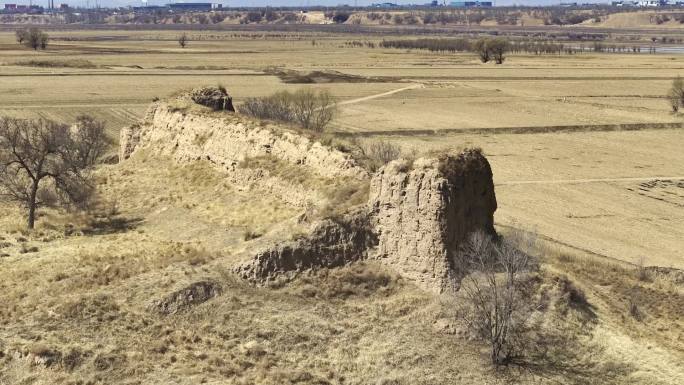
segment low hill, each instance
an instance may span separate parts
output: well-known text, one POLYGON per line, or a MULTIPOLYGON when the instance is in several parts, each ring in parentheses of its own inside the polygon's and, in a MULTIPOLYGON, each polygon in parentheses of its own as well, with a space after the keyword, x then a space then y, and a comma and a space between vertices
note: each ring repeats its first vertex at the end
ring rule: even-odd
POLYGON ((95 170, 99 201, 87 213, 43 209, 33 233, 22 228, 22 208, 3 203, 0 219, 0 383, 63 384, 450 384, 457 383, 677 384, 682 377, 684 284, 680 271, 621 265, 552 246, 526 233, 494 233, 493 214, 497 207, 490 165, 481 151, 473 149, 415 159, 405 156, 374 170, 365 167, 354 143, 195 104, 185 95, 152 104, 144 119, 122 132, 120 163, 101 165, 95 170), (471 330, 461 314, 469 303, 458 286, 478 273, 458 264, 457 255, 473 230, 517 241, 516 248, 539 258, 539 265, 520 281, 525 304, 532 306, 521 357, 498 369, 491 367, 488 347, 471 330))

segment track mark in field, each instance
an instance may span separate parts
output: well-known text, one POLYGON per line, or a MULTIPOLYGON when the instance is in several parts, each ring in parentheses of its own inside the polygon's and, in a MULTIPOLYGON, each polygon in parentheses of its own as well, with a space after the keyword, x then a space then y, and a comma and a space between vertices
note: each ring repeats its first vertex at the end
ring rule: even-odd
POLYGON ((360 131, 335 131, 331 133, 342 136, 358 136, 362 137, 383 136, 429 136, 450 135, 513 134, 523 134, 554 133, 558 132, 563 133, 580 132, 631 131, 665 129, 680 129, 684 128, 684 123, 678 122, 670 122, 666 123, 635 123, 613 124, 585 125, 549 126, 505 127, 471 128, 420 129, 390 130, 360 131))
POLYGON ((337 103, 338 106, 353 104, 375 99, 391 95, 411 89, 424 88, 424 85, 420 83, 413 85, 393 90, 377 94, 367 96, 359 98, 349 100, 337 103))
MULTIPOLYGON (((540 239, 576 250, 598 257, 619 262, 630 265, 634 265, 633 263, 617 258, 602 254, 592 250, 565 242, 540 233, 537 230, 536 236, 540 239)), ((499 222, 495 222, 495 227, 500 227, 526 232, 527 230, 522 228, 511 225, 505 224, 499 222)))
POLYGON ((508 181, 495 183, 495 186, 516 185, 539 184, 580 184, 591 183, 614 182, 644 182, 662 180, 684 180, 684 176, 672 176, 670 177, 660 176, 654 177, 636 177, 614 178, 598 178, 576 179, 539 180, 508 181))

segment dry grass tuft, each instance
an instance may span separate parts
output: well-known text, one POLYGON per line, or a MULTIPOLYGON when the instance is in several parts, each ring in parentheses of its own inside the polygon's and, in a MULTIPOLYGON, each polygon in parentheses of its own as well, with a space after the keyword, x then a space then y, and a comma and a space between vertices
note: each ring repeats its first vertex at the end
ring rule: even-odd
POLYGON ((373 295, 381 295, 386 296, 395 292, 402 284, 399 277, 384 270, 374 263, 358 263, 349 266, 333 269, 324 269, 310 273, 297 279, 287 287, 286 291, 308 298, 336 299, 345 299, 353 297, 367 297, 373 295))
POLYGON ((366 203, 368 198, 369 182, 350 177, 340 178, 329 178, 321 176, 273 156, 264 156, 245 158, 238 166, 245 168, 267 170, 270 176, 281 178, 286 183, 296 184, 308 189, 320 192, 329 200, 320 214, 324 217, 338 215, 347 211, 351 208, 366 203))
POLYGON ((12 63, 12 65, 32 67, 51 68, 68 68, 87 69, 91 69, 98 68, 98 66, 88 60, 82 59, 58 60, 37 60, 33 60, 21 61, 12 63))

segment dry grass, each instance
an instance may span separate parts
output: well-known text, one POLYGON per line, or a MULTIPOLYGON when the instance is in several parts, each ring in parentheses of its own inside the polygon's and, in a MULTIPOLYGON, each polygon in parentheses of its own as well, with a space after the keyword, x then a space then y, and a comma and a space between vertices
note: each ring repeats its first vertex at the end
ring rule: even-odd
MULTIPOLYGON (((594 361, 568 361, 590 371, 552 371, 494 372, 483 363, 481 346, 473 342, 454 319, 452 303, 424 293, 373 263, 307 274, 290 283, 270 288, 254 288, 236 280, 228 271, 241 251, 302 229, 290 222, 300 211, 268 195, 238 190, 205 163, 181 166, 140 153, 122 165, 106 165, 97 170, 102 203, 89 214, 42 210, 36 232, 25 231, 21 208, 0 206, 0 384, 144 383, 329 384, 578 383, 676 384, 682 381, 682 286, 674 275, 648 266, 681 266, 681 188, 677 183, 603 182, 553 184, 549 180, 663 176, 680 173, 682 134, 677 130, 528 134, 408 135, 383 139, 407 152, 425 153, 479 145, 492 163, 499 204, 497 223, 512 225, 515 218, 548 237, 574 247, 550 249, 533 299, 547 307, 541 320, 554 334, 556 362, 572 350, 594 361), (176 315, 163 317, 148 311, 148 304, 201 279, 214 281, 223 287, 223 295, 176 315), (644 269, 578 254, 577 248, 632 262, 647 254, 644 269), (587 304, 596 317, 587 317, 587 304)), ((0 32, 4 65, 0 67, 0 111, 3 115, 43 117, 66 121, 86 112, 106 121, 113 138, 121 126, 137 120, 154 97, 165 97, 180 88, 223 83, 236 101, 300 87, 287 81, 307 81, 312 89, 328 91, 343 104, 331 128, 347 132, 612 124, 625 123, 680 122, 661 98, 681 68, 673 55, 579 55, 561 58, 514 55, 497 68, 480 65, 473 56, 346 47, 347 36, 322 33, 294 33, 281 38, 217 31, 194 31, 192 44, 180 53, 174 31, 82 31, 54 31, 55 42, 39 57, 25 50, 13 50, 14 35, 0 32), (98 68, 52 65, 70 62, 77 55, 98 68), (283 73, 263 73, 265 67, 284 64, 283 73), (425 87, 384 94, 405 87, 408 80, 425 87), (51 67, 16 65, 47 60, 51 67), (106 34, 121 38, 96 40, 106 34)), ((268 158, 247 159, 243 166, 261 169, 322 194, 330 201, 324 216, 367 202, 367 185, 312 176, 268 158)), ((353 153, 354 144, 331 135, 321 139, 353 153)))
POLYGON ((86 69, 90 69, 97 68, 97 65, 87 60, 83 59, 73 59, 69 60, 35 60, 19 61, 11 64, 13 65, 30 67, 51 68, 69 68, 86 69))
POLYGON ((325 217, 344 213, 353 207, 365 204, 368 199, 369 182, 350 177, 340 178, 326 178, 307 171, 288 162, 279 159, 273 156, 260 156, 245 159, 239 166, 243 168, 259 169, 266 170, 270 176, 278 177, 284 182, 302 186, 306 189, 319 192, 328 199, 319 215, 325 217))

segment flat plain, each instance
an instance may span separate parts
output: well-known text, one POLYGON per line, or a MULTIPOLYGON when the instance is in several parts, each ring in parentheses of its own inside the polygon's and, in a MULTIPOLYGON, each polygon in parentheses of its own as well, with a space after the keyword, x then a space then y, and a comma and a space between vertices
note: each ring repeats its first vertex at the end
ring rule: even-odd
MULTIPOLYGON (((370 139, 386 137, 408 149, 481 146, 492 162, 500 205, 496 222, 507 227, 518 221, 557 241, 604 256, 634 263, 641 259, 661 266, 684 267, 681 245, 684 221, 682 178, 684 174, 683 117, 671 114, 664 96, 673 78, 684 73, 682 56, 636 54, 511 55, 503 65, 482 64, 471 54, 452 54, 350 46, 347 42, 360 40, 356 35, 304 32, 299 33, 251 32, 189 32, 190 44, 183 50, 176 44, 177 31, 55 31, 52 43, 46 52, 31 52, 17 47, 12 33, 1 33, 0 113, 12 116, 40 116, 66 121, 86 112, 105 120, 115 140, 119 129, 140 119, 150 101, 196 85, 226 85, 238 105, 246 98, 267 95, 277 91, 311 87, 329 90, 340 103, 340 113, 329 130, 370 139), (305 74, 311 71, 330 71, 358 77, 352 82, 331 75, 325 83, 303 84, 283 83, 272 68, 305 74), (30 61, 62 62, 64 67, 35 67, 30 61), (72 68, 76 60, 84 61, 89 68, 72 68)), ((365 36, 361 41, 379 43, 385 36, 365 36)))

